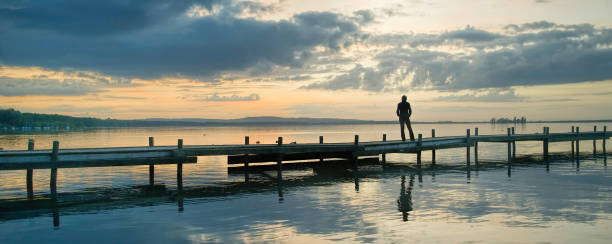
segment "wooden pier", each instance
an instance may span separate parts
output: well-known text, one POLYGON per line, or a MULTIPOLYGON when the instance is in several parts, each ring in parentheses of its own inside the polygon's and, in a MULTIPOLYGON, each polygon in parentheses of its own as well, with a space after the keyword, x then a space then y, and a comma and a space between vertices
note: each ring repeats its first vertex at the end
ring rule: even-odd
POLYGON ((436 137, 433 129, 430 138, 424 138, 420 133, 417 141, 388 141, 384 134, 381 141, 359 142, 359 136, 355 135, 354 141, 349 143, 324 143, 322 135, 318 143, 284 144, 281 136, 275 144, 249 144, 249 137, 245 137, 245 143, 240 145, 183 145, 183 139, 178 139, 175 146, 154 146, 154 138, 149 138, 149 146, 143 147, 79 148, 61 149, 59 141, 54 141, 52 150, 35 150, 35 141, 29 140, 27 150, 0 151, 0 170, 26 170, 27 199, 33 199, 32 173, 34 169, 50 169, 50 183, 51 199, 57 199, 57 172, 61 168, 96 167, 141 165, 149 165, 149 185, 154 186, 154 166, 158 164, 177 164, 177 185, 180 193, 182 189, 182 164, 198 162, 196 156, 228 156, 228 165, 243 165, 247 172, 245 178, 248 182, 248 169, 254 164, 270 162, 276 163, 277 179, 282 180, 282 162, 316 160, 317 164, 323 166, 327 159, 347 159, 357 171, 358 157, 369 157, 382 155, 382 163, 386 163, 386 153, 413 153, 417 155, 416 164, 421 166, 421 151, 432 151, 432 164, 436 163, 436 151, 441 149, 456 148, 466 148, 466 165, 471 164, 470 151, 474 147, 474 163, 478 168, 478 143, 508 143, 508 164, 516 157, 516 142, 525 141, 541 141, 543 146, 543 158, 547 161, 549 142, 571 142, 571 154, 573 159, 580 160, 579 141, 592 140, 594 146, 597 139, 602 141, 603 154, 606 155, 605 140, 610 138, 611 134, 605 125, 601 131, 583 132, 577 127, 566 133, 551 133, 548 127, 543 128, 542 133, 528 134, 514 134, 514 128, 508 128, 506 135, 479 135, 476 127, 473 136, 467 128, 465 136, 436 137))

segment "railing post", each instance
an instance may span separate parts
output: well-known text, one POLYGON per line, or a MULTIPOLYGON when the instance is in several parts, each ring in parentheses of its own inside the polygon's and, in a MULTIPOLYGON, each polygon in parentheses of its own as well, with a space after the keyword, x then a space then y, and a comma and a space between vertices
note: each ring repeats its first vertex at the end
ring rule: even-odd
POLYGON ((470 162, 471 164, 470 155, 470 145, 471 141, 470 136, 470 129, 467 129, 466 132, 466 164, 469 168, 470 162))
MULTIPOLYGON (((180 194, 181 193, 183 192, 182 168, 183 168, 182 162, 179 161, 177 164, 177 188, 180 194)), ((178 139, 177 144, 177 150, 182 151, 183 149, 183 139, 178 139)))
MULTIPOLYGON (((33 169, 27 169, 26 177, 26 181, 27 195, 28 200, 33 200, 34 196, 33 191, 33 169)), ((33 151, 35 146, 34 139, 29 139, 28 142, 28 151, 33 151)))
POLYGON ((507 153, 508 163, 510 163, 512 162, 511 153, 511 140, 512 142, 511 133, 511 129, 509 128, 507 128, 507 134, 508 138, 507 147, 507 153))
MULTIPOLYGON (((245 171, 248 171, 249 167, 248 154, 245 154, 244 157, 245 158, 244 161, 244 165, 245 171)), ((249 146, 250 140, 249 136, 245 136, 244 140, 244 144, 249 146)))
POLYGON ((575 134, 576 140, 576 161, 579 161, 580 157, 580 141, 579 128, 577 125, 576 130, 576 136, 575 134))
POLYGON ((596 156, 596 139, 597 127, 595 124, 594 128, 594 132, 593 147, 593 156, 596 156))
POLYGON ((607 130, 607 126, 604 126, 603 129, 602 146, 604 161, 604 163, 607 163, 607 159, 606 144, 606 140, 607 134, 606 136, 607 130))
POLYGON ((50 185, 51 197, 53 201, 57 201, 57 170, 56 166, 59 154, 59 141, 53 141, 52 154, 51 152, 52 165, 50 179, 50 185))
POLYGON ((544 140, 543 138, 543 155, 545 160, 548 160, 549 154, 549 146, 548 148, 549 140, 549 127, 544 127, 543 130, 545 138, 544 140))
MULTIPOLYGON (((358 165, 358 156, 356 156, 354 152, 352 153, 351 154, 351 158, 354 168, 357 169, 358 165)), ((354 138, 354 144, 356 147, 359 143, 359 135, 355 135, 354 138)))
MULTIPOLYGON (((155 176, 154 164, 149 164, 149 184, 150 186, 154 186, 154 174, 155 176)), ((149 137, 149 147, 154 147, 154 137, 149 137)))
POLYGON ((575 133, 575 129, 574 126, 571 126, 571 135, 572 133, 571 138, 571 159, 575 159, 574 158, 575 151, 574 146, 575 141, 574 143, 575 136, 574 133, 575 133))
MULTIPOLYGON (((283 154, 279 152, 277 158, 277 180, 282 181, 282 166, 283 154)), ((278 137, 277 144, 280 148, 281 147, 283 143, 283 139, 282 137, 278 137)))
MULTIPOLYGON (((516 160, 516 141, 514 138, 512 141, 512 156, 513 160, 516 160)), ((512 135, 514 136, 515 134, 515 127, 512 127, 511 130, 512 135)))
MULTIPOLYGON (((382 162, 385 163, 386 163, 386 154, 384 153, 382 153, 382 162)), ((382 141, 385 142, 386 142, 387 138, 387 135, 385 134, 383 134, 382 141)))
MULTIPOLYGON (((324 138, 323 136, 319 136, 319 144, 324 144, 324 138)), ((324 161, 324 157, 322 153, 321 152, 320 158, 320 162, 323 162, 324 161)))
MULTIPOLYGON (((479 166, 478 157, 478 143, 477 139, 474 143, 474 158, 475 166, 477 167, 479 166)), ((478 136, 479 135, 478 131, 478 127, 476 127, 474 132, 474 136, 478 136)))
POLYGON ((418 134, 417 147, 417 164, 419 168, 421 165, 421 156, 422 138, 422 134, 418 134))
MULTIPOLYGON (((432 148, 431 152, 432 156, 432 164, 435 164, 436 162, 436 152, 435 148, 432 148)), ((435 129, 432 129, 431 132, 432 136, 430 137, 435 138, 435 129)))

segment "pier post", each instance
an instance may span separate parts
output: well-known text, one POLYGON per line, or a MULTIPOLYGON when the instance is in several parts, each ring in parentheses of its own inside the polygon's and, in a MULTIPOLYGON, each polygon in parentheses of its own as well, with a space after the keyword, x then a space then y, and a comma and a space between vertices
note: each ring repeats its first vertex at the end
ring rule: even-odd
MULTIPOLYGON (((516 142, 513 138, 512 143, 512 159, 515 160, 516 160, 516 142)), ((515 134, 515 127, 512 127, 511 130, 512 135, 514 136, 515 134)))
POLYGON ((421 154, 422 138, 422 134, 418 134, 417 147, 417 164, 419 168, 421 165, 421 154))
MULTIPOLYGON (((279 153, 277 157, 277 180, 282 181, 282 166, 283 154, 281 153, 279 153)), ((283 142, 283 138, 282 137, 278 137, 277 144, 279 147, 282 146, 283 142)))
MULTIPOLYGON (((358 157, 353 153, 351 153, 351 159, 355 169, 357 169, 358 165, 358 157)), ((354 138, 354 144, 356 147, 359 143, 359 135, 355 135, 354 138)))
MULTIPOLYGON (((324 144, 324 138, 323 136, 319 136, 319 144, 324 144)), ((323 162, 324 161, 324 157, 322 153, 320 156, 320 162, 323 162)))
MULTIPOLYGON (((474 143, 474 159, 475 165, 478 169, 479 164, 478 159, 478 143, 477 139, 474 143)), ((478 136, 478 127, 476 127, 474 132, 474 136, 478 136)))
POLYGON ((549 140, 549 127, 543 127, 543 133, 545 137, 543 140, 543 155, 545 160, 548 160, 549 154, 549 146, 548 148, 549 140))
POLYGON ((579 131, 579 127, 577 125, 576 130, 576 136, 575 134, 576 142, 576 161, 579 161, 580 155, 579 145, 580 145, 579 131))
POLYGON ((596 156, 596 140, 597 126, 594 126, 594 132, 595 136, 593 140, 593 156, 596 156))
MULTIPOLYGON (((181 193, 183 192, 183 188, 182 171, 183 166, 182 162, 179 161, 177 164, 177 188, 179 193, 181 193)), ((180 151, 184 150, 183 149, 183 139, 178 139, 177 144, 177 149, 180 151)))
MULTIPOLYGON (((149 167, 149 184, 150 186, 154 186, 154 174, 155 176, 154 169, 154 164, 150 164, 149 167)), ((153 147, 154 145, 154 137, 149 137, 149 147, 153 147)))
MULTIPOLYGON (((51 196, 52 200, 55 201, 57 200, 57 169, 58 168, 55 167, 51 168, 50 182, 50 186, 51 196)), ((52 153, 51 154, 52 164, 55 166, 57 159, 58 161, 59 147, 59 141, 53 141, 52 153)))
POLYGON ((575 158, 574 157, 575 152, 574 147, 574 141, 575 135, 574 137, 575 129, 573 125, 571 128, 572 139, 571 140, 571 159, 575 158))
POLYGON ((606 144, 606 140, 607 126, 604 126, 603 129, 602 146, 603 153, 604 163, 607 164, 607 159, 606 144))
MULTIPOLYGON (((248 154, 245 154, 244 157, 244 172, 245 182, 248 182, 249 178, 249 167, 248 154)), ((245 137, 244 141, 245 145, 249 145, 250 141, 248 140, 250 140, 249 136, 245 136, 245 137)))
POLYGON ((470 129, 467 129, 466 132, 466 163, 469 168, 470 162, 470 145, 471 141, 470 136, 470 129))
MULTIPOLYGON (((384 153, 382 153, 382 163, 386 163, 386 154, 384 153)), ((387 138, 387 135, 385 134, 383 134, 382 141, 385 142, 386 142, 387 138)))
MULTIPOLYGON (((436 151, 434 147, 431 151, 432 157, 432 164, 435 164, 436 162, 436 151)), ((432 129, 431 132, 432 136, 430 137, 435 138, 435 129, 432 129)))
MULTIPOLYGON (((33 191, 33 169, 27 169, 26 178, 27 198, 29 200, 33 200, 34 196, 33 191)), ((34 139, 29 139, 28 142, 28 151, 33 151, 34 149, 34 139)))
POLYGON ((507 153, 508 163, 510 163, 512 162, 511 153, 511 129, 509 128, 507 128, 508 143, 507 144, 507 153))

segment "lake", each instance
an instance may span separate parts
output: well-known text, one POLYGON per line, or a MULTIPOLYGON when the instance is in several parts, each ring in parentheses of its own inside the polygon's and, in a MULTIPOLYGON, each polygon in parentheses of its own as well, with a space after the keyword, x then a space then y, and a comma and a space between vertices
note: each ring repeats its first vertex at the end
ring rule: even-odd
MULTIPOLYGON (((568 159, 569 142, 551 143, 549 151, 555 155, 548 163, 538 160, 542 152, 542 142, 517 142, 517 157, 524 159, 510 167, 505 163, 507 146, 502 143, 479 143, 480 168, 466 168, 465 148, 437 150, 436 166, 430 165, 431 153, 423 152, 423 168, 416 167, 416 156, 411 154, 387 154, 387 166, 373 165, 360 166, 358 173, 340 169, 317 171, 309 168, 283 171, 284 181, 280 184, 266 176, 276 172, 251 173, 249 182, 244 183, 244 174, 228 172, 226 157, 198 157, 198 163, 183 165, 183 183, 186 195, 176 196, 176 165, 155 166, 156 184, 164 184, 165 191, 145 195, 139 186, 148 184, 148 166, 58 169, 58 191, 61 199, 98 196, 105 201, 84 202, 55 209, 26 209, 0 212, 0 243, 54 242, 59 243, 207 243, 211 242, 234 243, 286 242, 295 243, 329 242, 426 243, 539 243, 608 243, 612 236, 612 174, 607 168, 607 160, 601 154, 601 139, 597 143, 598 155, 592 157, 592 141, 582 141, 580 147, 583 157, 579 163, 568 159)), ((6 150, 26 149, 29 137, 35 139, 37 149, 50 148, 52 141, 59 140, 61 148, 140 146, 148 145, 148 137, 155 137, 155 145, 175 145, 180 137, 186 145, 203 144, 240 144, 248 134, 252 143, 273 144, 280 135, 286 143, 318 142, 319 136, 324 136, 326 142, 350 142, 357 133, 362 141, 380 140, 385 132, 390 140, 399 140, 398 124, 367 125, 215 127, 174 127, 101 129, 40 134, 0 134, 0 147, 6 150)), ((508 125, 474 124, 413 124, 414 132, 428 138, 435 127, 437 136, 465 135, 466 129, 478 127, 480 134, 505 134, 508 125)), ((0 203, 26 198, 25 175, 23 171, 0 171, 0 203)), ((552 133, 569 131, 572 125, 580 126, 581 131, 592 131, 595 124, 600 131, 604 123, 563 123, 545 124, 532 123, 516 126, 516 133, 542 133, 542 126, 549 126, 552 133)), ((37 196, 49 195, 49 170, 34 170, 34 191, 37 196)))

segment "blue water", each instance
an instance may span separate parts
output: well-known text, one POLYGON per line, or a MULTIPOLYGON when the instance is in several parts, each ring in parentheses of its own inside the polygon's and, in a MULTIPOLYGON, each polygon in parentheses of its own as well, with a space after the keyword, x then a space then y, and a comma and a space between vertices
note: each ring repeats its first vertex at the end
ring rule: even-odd
MULTIPOLYGON (((283 172, 284 181, 280 183, 265 176, 276 172, 252 173, 250 183, 244 183, 244 175, 228 173, 224 157, 200 157, 197 164, 184 166, 185 198, 175 195, 175 165, 156 167, 156 183, 166 185, 167 193, 143 197, 135 186, 148 183, 147 166, 80 169, 60 169, 58 186, 61 198, 95 194, 112 196, 112 200, 64 207, 57 209, 32 209, 0 212, 0 243, 54 242, 121 243, 147 242, 156 243, 205 243, 209 242, 240 243, 280 242, 301 243, 311 242, 448 243, 482 242, 489 243, 583 243, 608 243, 612 236, 612 176, 602 155, 585 155, 578 163, 556 155, 550 163, 534 160, 524 160, 509 167, 504 161, 506 144, 485 144, 480 146, 479 158, 484 161, 478 169, 465 166, 465 149, 438 150, 437 167, 425 162, 421 169, 416 167, 413 155, 395 154, 387 155, 388 166, 373 165, 361 166, 358 173, 341 169, 319 171, 308 168, 283 172)), ((360 125, 339 128, 294 127, 275 129, 216 128, 214 132, 200 133, 200 129, 184 128, 112 130, 52 135, 13 135, 0 137, 1 147, 21 147, 21 140, 33 137, 38 141, 61 139, 62 145, 92 145, 96 143, 115 146, 146 144, 148 135, 154 135, 159 144, 169 144, 179 137, 204 144, 209 141, 220 143, 239 143, 245 133, 263 141, 281 134, 296 141, 317 140, 322 133, 331 141, 350 141, 352 134, 359 133, 361 138, 377 139, 381 133, 395 133, 393 125, 376 125, 373 129, 360 125), (205 138, 218 135, 230 135, 235 139, 205 138), (100 135, 95 142, 91 142, 91 133, 100 135)), ((0 202, 24 198, 25 171, 0 171, 0 202)), ((48 194, 48 170, 35 170, 36 195, 48 194)), ((517 144, 518 157, 541 154, 541 142, 517 144)), ((461 135, 469 125, 428 125, 437 127, 436 135, 461 135)), ((481 134, 500 133, 506 129, 479 124, 481 134)), ((551 152, 569 151, 569 143, 552 143, 551 152)), ((593 149, 590 141, 581 143, 581 150, 586 153, 593 149)), ((527 132, 541 130, 541 125, 520 129, 527 132)), ((414 130, 429 131, 423 124, 414 130)))

